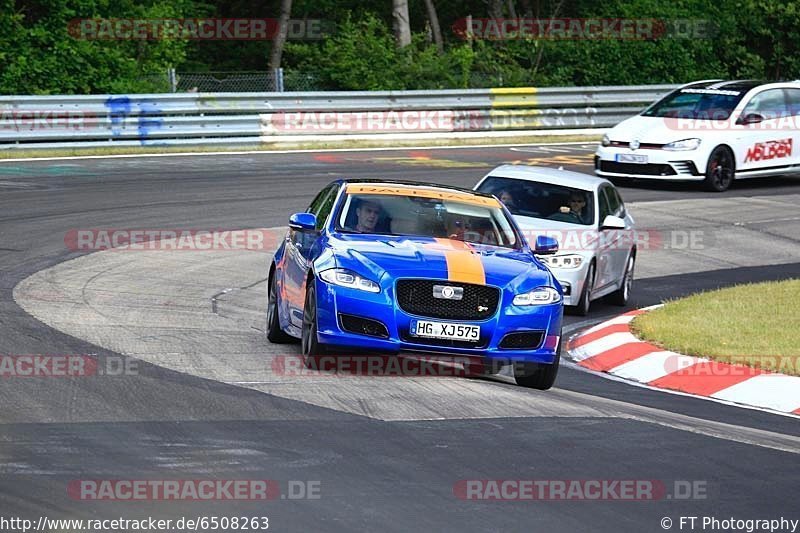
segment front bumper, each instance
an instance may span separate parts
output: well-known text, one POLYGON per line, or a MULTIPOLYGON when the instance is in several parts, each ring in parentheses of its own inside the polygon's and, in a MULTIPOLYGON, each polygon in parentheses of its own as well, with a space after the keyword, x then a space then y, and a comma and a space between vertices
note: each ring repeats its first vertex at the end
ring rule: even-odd
POLYGON ((564 305, 571 306, 577 305, 585 285, 588 269, 591 261, 585 258, 580 267, 572 269, 554 268, 551 267, 551 271, 556 279, 561 284, 564 293, 563 300, 564 305))
POLYGON ((704 174, 707 157, 696 150, 688 151, 673 151, 654 149, 639 149, 634 151, 628 148, 610 146, 606 147, 600 146, 596 152, 594 160, 596 175, 604 177, 617 177, 682 181, 700 181, 706 178, 704 174), (647 156, 647 164, 618 162, 616 157, 620 154, 647 156))
POLYGON ((562 303, 537 306, 513 306, 506 300, 511 296, 503 293, 498 310, 492 317, 482 321, 449 320, 412 316, 394 304, 394 286, 383 286, 381 293, 376 294, 332 285, 315 278, 317 285, 317 299, 318 339, 320 343, 342 349, 363 350, 381 353, 396 353, 408 351, 457 355, 479 358, 485 361, 552 363, 556 356, 560 340, 563 311, 562 303), (461 346, 446 346, 439 342, 410 336, 408 332, 411 321, 417 319, 479 325, 481 329, 481 341, 475 349, 461 346), (362 317, 381 322, 386 328, 388 334, 385 338, 352 333, 344 330, 340 321, 340 314, 362 317), (508 332, 542 331, 542 340, 537 349, 510 349, 500 348, 501 341, 508 332))

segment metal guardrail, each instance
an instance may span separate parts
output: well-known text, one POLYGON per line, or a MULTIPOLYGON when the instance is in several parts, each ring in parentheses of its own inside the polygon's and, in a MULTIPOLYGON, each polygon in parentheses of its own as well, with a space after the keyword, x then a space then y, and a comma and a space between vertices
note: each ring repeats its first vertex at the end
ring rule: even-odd
POLYGON ((673 85, 572 87, 566 88, 522 88, 422 91, 264 93, 195 93, 83 96, 0 96, 0 149, 57 148, 96 146, 240 145, 272 142, 288 136, 312 139, 315 135, 405 133, 411 138, 418 133, 446 132, 450 133, 610 127, 677 87, 673 85))

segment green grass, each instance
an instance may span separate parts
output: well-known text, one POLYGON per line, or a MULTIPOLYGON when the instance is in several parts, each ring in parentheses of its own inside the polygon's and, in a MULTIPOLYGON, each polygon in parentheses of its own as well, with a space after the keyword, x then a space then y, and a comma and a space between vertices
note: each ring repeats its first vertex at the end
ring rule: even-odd
POLYGON ((206 147, 202 146, 168 147, 109 147, 78 149, 57 149, 13 150, 0 151, 0 159, 77 156, 96 156, 138 154, 184 153, 256 151, 268 151, 294 149, 374 148, 387 147, 446 146, 510 144, 531 144, 561 142, 596 142, 600 140, 599 136, 562 135, 558 136, 519 136, 499 138, 437 139, 403 140, 378 140, 324 141, 317 137, 314 141, 298 142, 280 142, 265 144, 255 147, 206 147))
POLYGON ((740 285, 699 294, 667 302, 663 307, 636 317, 631 326, 636 336, 670 351, 726 362, 744 364, 787 374, 800 375, 800 278, 784 281, 740 285))

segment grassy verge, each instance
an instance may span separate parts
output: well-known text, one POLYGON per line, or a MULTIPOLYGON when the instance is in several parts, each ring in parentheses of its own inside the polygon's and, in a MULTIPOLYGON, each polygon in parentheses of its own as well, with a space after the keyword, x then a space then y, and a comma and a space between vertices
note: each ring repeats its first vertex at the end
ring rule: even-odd
POLYGON ((560 135, 558 136, 521 136, 497 138, 436 139, 404 140, 380 140, 324 141, 317 137, 314 141, 298 142, 283 142, 264 144, 258 146, 228 147, 189 146, 181 147, 104 147, 98 148, 15 150, 0 151, 0 159, 60 157, 73 156, 97 156, 139 154, 193 153, 214 152, 266 151, 302 149, 371 148, 412 147, 423 146, 450 146, 512 144, 531 144, 561 142, 596 142, 600 140, 600 136, 560 135))
POLYGON ((800 376, 800 279, 784 281, 741 285, 699 294, 668 302, 661 308, 636 317, 632 324, 632 330, 641 338, 668 350, 725 362, 737 363, 800 376))

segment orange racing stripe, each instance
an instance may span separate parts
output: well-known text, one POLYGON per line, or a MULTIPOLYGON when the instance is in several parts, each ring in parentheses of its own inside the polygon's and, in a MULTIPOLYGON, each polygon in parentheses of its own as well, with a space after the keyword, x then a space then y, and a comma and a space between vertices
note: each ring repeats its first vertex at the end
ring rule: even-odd
POLYGON ((444 251, 447 267, 449 281, 485 285, 485 271, 479 254, 473 251, 470 246, 462 241, 440 238, 434 240, 444 251))
POLYGON ((494 198, 470 194, 466 192, 446 190, 442 189, 396 185, 347 184, 346 191, 349 194, 368 194, 418 197, 434 199, 447 200, 468 204, 494 208, 500 206, 499 201, 494 198))

